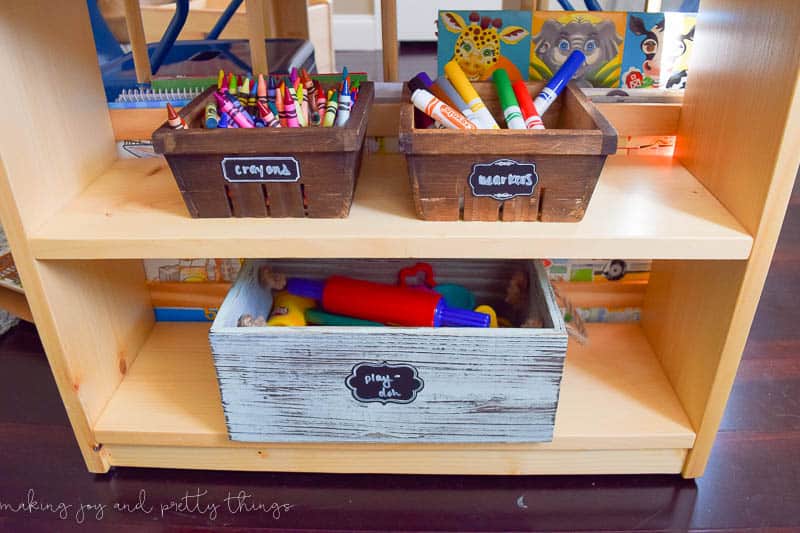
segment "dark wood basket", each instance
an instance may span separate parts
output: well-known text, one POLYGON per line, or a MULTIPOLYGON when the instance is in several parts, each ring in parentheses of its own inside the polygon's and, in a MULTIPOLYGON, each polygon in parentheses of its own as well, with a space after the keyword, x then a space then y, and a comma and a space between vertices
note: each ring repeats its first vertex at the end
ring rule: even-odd
MULTIPOLYGON (((608 154, 617 152, 617 132, 574 83, 570 83, 542 117, 547 130, 461 130, 419 129, 414 126, 414 109, 410 101, 408 86, 404 88, 400 122, 400 147, 406 154, 417 215, 425 220, 538 221, 576 222, 582 219, 608 154)), ((497 121, 504 124, 495 88, 491 82, 476 82, 475 88, 497 121)), ((527 84, 532 95, 537 95, 545 83, 531 82, 527 84)))
POLYGON ((289 217, 342 218, 348 216, 361 160, 361 154, 367 125, 368 113, 374 94, 372 82, 360 83, 358 99, 345 126, 335 127, 232 129, 206 129, 202 127, 205 105, 213 100, 214 88, 210 88, 189 103, 180 113, 191 127, 187 130, 173 130, 165 123, 152 134, 155 151, 165 155, 191 217, 200 218, 239 217, 289 217), (246 172, 247 168, 262 169, 261 176, 246 172), (262 172, 273 168, 284 170, 273 175, 262 172))

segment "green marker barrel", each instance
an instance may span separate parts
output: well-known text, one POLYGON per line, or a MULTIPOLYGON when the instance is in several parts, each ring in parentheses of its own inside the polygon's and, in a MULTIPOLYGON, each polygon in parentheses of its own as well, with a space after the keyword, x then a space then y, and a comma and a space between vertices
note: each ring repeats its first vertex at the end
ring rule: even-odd
POLYGON ((498 95, 505 119, 509 129, 517 129, 522 130, 526 129, 526 125, 516 98, 508 75, 505 69, 499 68, 493 72, 492 76, 498 95))

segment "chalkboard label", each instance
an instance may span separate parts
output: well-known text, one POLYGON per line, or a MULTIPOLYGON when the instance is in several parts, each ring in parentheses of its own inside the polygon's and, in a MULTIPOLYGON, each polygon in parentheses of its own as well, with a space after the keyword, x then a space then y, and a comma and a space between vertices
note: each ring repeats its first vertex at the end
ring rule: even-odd
POLYGON ((242 183, 297 182, 300 178, 300 170, 298 161, 293 157, 224 157, 221 164, 224 178, 229 182, 242 183))
POLYGON ((469 182, 473 195, 477 197, 489 197, 499 200, 507 200, 517 196, 532 196, 538 180, 534 163, 522 163, 508 159, 500 159, 490 163, 480 163, 472 165, 472 171, 469 177, 469 182))
POLYGON ((423 389, 424 382, 418 375, 417 369, 409 364, 389 364, 385 361, 381 363, 371 363, 363 362, 355 365, 345 382, 347 388, 351 390, 354 399, 363 403, 379 402, 383 404, 392 403, 404 404, 413 402, 416 398, 418 392, 423 389))

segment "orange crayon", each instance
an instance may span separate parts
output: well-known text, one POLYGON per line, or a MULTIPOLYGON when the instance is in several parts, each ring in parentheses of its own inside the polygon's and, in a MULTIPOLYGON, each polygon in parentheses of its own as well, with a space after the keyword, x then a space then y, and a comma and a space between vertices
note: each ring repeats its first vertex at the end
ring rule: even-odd
POLYGON ((166 108, 168 116, 168 125, 173 129, 179 130, 180 129, 189 129, 188 125, 184 119, 179 115, 171 104, 168 101, 166 104, 166 108))

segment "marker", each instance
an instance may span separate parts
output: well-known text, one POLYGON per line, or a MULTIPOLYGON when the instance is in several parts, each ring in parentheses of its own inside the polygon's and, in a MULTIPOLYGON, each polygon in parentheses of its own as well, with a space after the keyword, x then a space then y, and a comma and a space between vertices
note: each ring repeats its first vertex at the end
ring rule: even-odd
POLYGON ((253 128, 254 124, 250 121, 250 117, 245 118, 245 113, 243 113, 238 109, 227 99, 223 95, 215 91, 214 95, 219 108, 224 112, 229 114, 233 122, 242 128, 253 128))
POLYGON ((296 106, 290 92, 290 89, 287 85, 285 88, 284 101, 286 120, 287 127, 291 128, 296 127, 300 127, 300 124, 298 120, 298 115, 296 106))
POLYGON ((168 116, 168 124, 171 128, 176 130, 185 129, 189 129, 188 125, 184 119, 179 115, 171 104, 168 101, 166 104, 166 108, 168 116))
POLYGON ((409 88, 411 91, 411 100, 415 107, 447 128, 452 129, 468 129, 473 130, 478 129, 476 125, 460 113, 437 98, 425 88, 423 82, 416 78, 409 81, 409 88))
POLYGON ((217 105, 213 102, 211 102, 205 106, 205 128, 216 128, 218 124, 219 118, 217 111, 217 105))
POLYGON ((492 76, 503 112, 506 123, 509 129, 522 130, 526 129, 525 123, 507 72, 504 68, 498 68, 493 72, 492 76))
POLYGON ((426 72, 420 72, 414 77, 421 80, 425 85, 425 89, 452 108, 457 109, 457 107, 444 90, 438 85, 438 80, 433 82, 426 72))
POLYGON ((349 89, 347 80, 345 80, 343 88, 338 101, 338 105, 337 114, 335 122, 335 126, 341 127, 345 125, 349 118, 352 105, 352 100, 349 93, 349 89))
POLYGON ((323 117, 325 113, 326 104, 327 100, 325 91, 322 89, 321 84, 317 81, 315 84, 316 99, 314 112, 312 113, 311 120, 311 124, 315 126, 321 125, 323 117))
POLYGON ((285 109, 284 100, 283 96, 285 89, 285 84, 282 82, 276 90, 275 101, 275 105, 278 110, 278 115, 280 123, 282 127, 287 127, 285 109))
POLYGON ((220 114, 220 118, 217 125, 218 128, 227 128, 230 122, 230 117, 227 113, 223 112, 220 114))
POLYGON ((534 100, 534 105, 537 112, 540 116, 543 115, 578 70, 586 60, 585 55, 579 50, 574 50, 567 59, 562 66, 554 75, 544 88, 534 100))
POLYGON ((546 129, 540 116, 536 111, 534 104, 526 84, 523 80, 517 80, 512 85, 517 101, 519 104, 525 123, 526 129, 546 129))
POLYGON ((450 82, 444 77, 440 77, 435 81, 438 86, 448 97, 455 105, 451 106, 455 109, 460 110, 464 116, 477 125, 477 121, 474 113, 464 101, 450 82))
POLYGON ((337 112, 338 106, 337 92, 333 89, 328 91, 328 96, 327 100, 326 109, 323 121, 323 127, 332 127, 334 123, 337 112))
POLYGON ((265 104, 259 101, 257 104, 259 118, 264 122, 267 127, 281 127, 280 122, 273 112, 269 109, 268 104, 265 104))
POLYGON ((499 129, 499 126, 490 113, 461 68, 456 61, 452 60, 444 66, 445 73, 452 84, 474 114, 473 122, 477 125, 479 129, 499 129))

